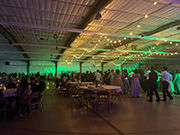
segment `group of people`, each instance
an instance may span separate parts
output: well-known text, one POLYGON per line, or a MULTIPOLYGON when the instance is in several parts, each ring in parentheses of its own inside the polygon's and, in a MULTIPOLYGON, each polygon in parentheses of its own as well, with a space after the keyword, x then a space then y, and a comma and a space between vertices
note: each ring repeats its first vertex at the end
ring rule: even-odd
MULTIPOLYGON (((158 93, 159 89, 161 89, 163 93, 163 97, 162 101, 167 101, 167 99, 166 94, 169 98, 169 100, 173 100, 173 98, 171 94, 173 92, 176 94, 179 94, 180 83, 180 79, 179 74, 177 71, 173 80, 173 78, 171 74, 167 71, 168 69, 167 67, 163 67, 162 69, 162 73, 157 73, 153 67, 150 68, 148 67, 145 73, 139 68, 134 70, 132 74, 133 75, 128 75, 128 73, 126 69, 122 71, 122 74, 120 74, 120 70, 119 72, 118 68, 114 74, 114 70, 110 70, 112 71, 105 77, 104 83, 105 82, 109 81, 109 84, 112 85, 120 86, 123 90, 124 94, 128 94, 128 92, 131 96, 132 97, 142 97, 141 92, 143 89, 143 92, 147 92, 147 96, 149 97, 149 102, 152 102, 153 100, 152 96, 155 94, 156 98, 156 101, 160 101, 161 100, 159 95, 158 93), (174 92, 172 89, 174 88, 175 89, 174 92)), ((95 73, 96 81, 97 82, 101 82, 102 76, 99 72, 98 70, 96 74, 95 73)))
MULTIPOLYGON (((14 79, 16 79, 11 76, 9 76, 9 80, 6 81, 8 82, 4 82, 4 79, 3 81, 5 85, 7 90, 11 88, 17 88, 16 107, 15 105, 16 115, 18 117, 23 117, 23 115, 25 115, 27 110, 29 99, 30 101, 31 95, 35 92, 39 92, 39 100, 42 96, 42 92, 43 92, 45 88, 45 84, 44 80, 45 80, 44 76, 40 76, 37 78, 31 77, 30 83, 29 81, 28 83, 28 78, 27 76, 21 77, 23 78, 19 81, 15 83, 14 80, 14 79)), ((9 97, 9 107, 11 107, 12 101, 14 97, 9 97)), ((0 96, 4 96, 3 95, 2 91, 0 96)))

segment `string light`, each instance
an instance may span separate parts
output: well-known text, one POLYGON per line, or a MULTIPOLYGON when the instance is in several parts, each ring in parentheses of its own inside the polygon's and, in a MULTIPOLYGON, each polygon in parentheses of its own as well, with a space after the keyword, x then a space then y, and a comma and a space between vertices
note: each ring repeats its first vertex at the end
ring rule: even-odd
POLYGON ((155 0, 153 4, 156 5, 157 3, 155 0))
POLYGON ((141 25, 137 25, 138 28, 141 28, 141 25))
POLYGON ((130 35, 133 35, 132 31, 131 33, 130 31, 130 35))
POLYGON ((147 14, 143 17, 148 18, 148 15, 147 14))

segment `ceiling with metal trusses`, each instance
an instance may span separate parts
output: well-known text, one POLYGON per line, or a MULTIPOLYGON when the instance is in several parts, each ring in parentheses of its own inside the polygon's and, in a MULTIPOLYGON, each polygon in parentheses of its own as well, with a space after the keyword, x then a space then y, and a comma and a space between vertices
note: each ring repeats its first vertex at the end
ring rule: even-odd
POLYGON ((0 59, 10 59, 41 60, 69 62, 77 61, 82 62, 91 62, 96 63, 105 62, 115 62, 124 63, 141 62, 148 63, 167 60, 171 63, 175 60, 177 60, 180 52, 180 30, 176 29, 180 26, 180 3, 174 0, 0 0, 0 48, 1 50, 0 59))

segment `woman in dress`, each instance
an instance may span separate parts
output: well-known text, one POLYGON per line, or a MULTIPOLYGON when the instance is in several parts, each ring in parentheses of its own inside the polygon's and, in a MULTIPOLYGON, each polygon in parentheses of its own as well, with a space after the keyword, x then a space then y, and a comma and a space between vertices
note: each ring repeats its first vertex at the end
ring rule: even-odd
POLYGON ((133 80, 131 86, 131 97, 141 97, 141 90, 140 81, 139 83, 140 74, 139 74, 137 69, 135 69, 133 75, 132 76, 133 80))
POLYGON ((30 85, 29 85, 26 77, 23 77, 20 84, 19 85, 17 91, 19 95, 18 110, 18 114, 20 117, 24 117, 22 116, 25 115, 27 106, 28 104, 28 102, 30 98, 30 85))
POLYGON ((117 69, 114 75, 113 81, 113 85, 117 86, 121 86, 119 87, 123 88, 122 77, 119 70, 117 69))
POLYGON ((124 94, 128 94, 130 91, 130 86, 128 74, 126 68, 123 73, 123 86, 124 94))
POLYGON ((110 85, 113 85, 114 72, 113 68, 106 79, 110 78, 110 85))
POLYGON ((176 72, 174 82, 173 80, 175 90, 175 94, 179 95, 180 93, 180 72, 177 70, 176 72))

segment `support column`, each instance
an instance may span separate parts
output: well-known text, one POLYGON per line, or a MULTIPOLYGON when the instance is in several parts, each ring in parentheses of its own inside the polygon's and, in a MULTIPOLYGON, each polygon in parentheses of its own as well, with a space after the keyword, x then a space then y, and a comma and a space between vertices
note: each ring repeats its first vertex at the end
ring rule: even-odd
POLYGON ((82 66, 83 62, 78 63, 80 64, 80 73, 82 73, 82 66))
POLYGON ((101 69, 103 73, 104 67, 104 63, 102 61, 101 65, 101 69))
POLYGON ((121 71, 123 71, 123 63, 121 66, 121 71))
POLYGON ((27 60, 27 76, 29 74, 30 62, 30 60, 27 60))
POLYGON ((59 62, 55 61, 54 64, 55 62, 55 76, 57 76, 57 63, 59 62))

